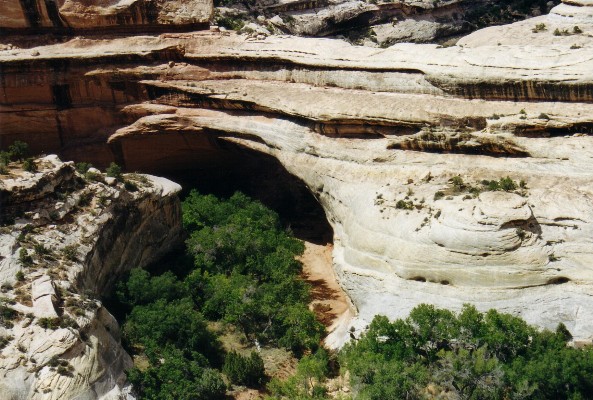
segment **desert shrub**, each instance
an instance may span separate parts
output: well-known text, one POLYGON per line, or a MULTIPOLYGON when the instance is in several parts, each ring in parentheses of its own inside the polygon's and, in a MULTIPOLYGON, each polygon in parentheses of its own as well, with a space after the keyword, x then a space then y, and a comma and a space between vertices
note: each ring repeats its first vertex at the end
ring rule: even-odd
POLYGON ((501 178, 499 182, 499 183, 501 190, 506 191, 512 191, 517 189, 517 184, 511 178, 507 176, 508 177, 501 178))
POLYGON ((555 37, 556 36, 569 36, 570 34, 570 32, 566 29, 561 30, 558 28, 556 28, 553 33, 555 37))
POLYGON ((86 193, 81 193, 79 197, 78 204, 79 207, 85 207, 91 204, 91 202, 93 195, 91 192, 84 192, 86 193))
POLYGON ((35 162, 32 158, 27 158, 23 163, 23 169, 28 172, 36 172, 37 170, 37 166, 35 162))
POLYGON ((93 167, 94 166, 90 163, 86 162, 79 162, 75 164, 76 171, 84 175, 89 169, 93 167))
POLYGON ((11 302, 4 299, 0 298, 0 326, 2 326, 9 329, 13 327, 12 321, 17 318, 18 312, 11 307, 10 306, 11 302))
POLYGON ((2 335, 0 337, 0 350, 1 350, 9 344, 13 338, 12 336, 2 335))
POLYGON ((135 192, 138 191, 138 187, 134 182, 127 180, 125 182, 124 180, 124 185, 125 189, 131 192, 135 192))
POLYGON ((411 210, 414 208, 413 204, 411 201, 399 200, 396 203, 396 209, 411 210))
POLYGON ((221 16, 219 15, 215 17, 215 23, 219 26, 221 26, 231 30, 239 31, 245 26, 245 22, 240 17, 230 16, 221 16))
POLYGON ((23 266, 30 266, 33 264, 33 260, 26 249, 22 247, 19 251, 19 260, 23 266))
POLYGON ((38 325, 45 329, 55 330, 59 328, 72 328, 76 329, 80 326, 70 317, 66 315, 61 315, 63 316, 52 318, 47 317, 41 318, 37 321, 38 325))
POLYGON ((34 249, 35 253, 39 256, 42 256, 50 254, 50 250, 46 248, 43 244, 39 243, 37 243, 34 245, 34 249))
POLYGON ((25 276, 22 270, 20 270, 16 272, 15 277, 17 281, 21 281, 21 282, 25 280, 25 276))
POLYGON ((77 261, 78 257, 78 245, 74 244, 73 244, 65 246, 62 250, 62 253, 65 258, 70 261, 77 261))
POLYGON ((499 179, 499 181, 491 180, 484 180, 480 182, 487 190, 492 191, 506 191, 508 192, 516 190, 519 187, 526 188, 526 184, 525 181, 521 181, 519 184, 507 176, 499 179))
POLYGON ((112 162, 106 170, 106 174, 108 177, 112 177, 120 181, 122 180, 122 170, 120 166, 116 163, 112 162))
POLYGON ((45 318, 41 318, 37 321, 38 325, 45 329, 49 329, 54 330, 58 328, 59 326, 59 322, 57 318, 49 318, 43 317, 45 318))
POLYGON ((9 149, 10 158, 14 160, 14 159, 22 161, 29 153, 29 146, 27 143, 20 141, 15 141, 9 146, 8 151, 9 149))
POLYGON ((84 176, 87 181, 102 181, 102 178, 101 174, 98 173, 93 171, 88 171, 86 172, 85 172, 84 176))
POLYGON ((6 166, 10 163, 11 159, 11 155, 10 152, 4 151, 0 151, 0 164, 2 164, 6 166))
POLYGON ((461 176, 457 175, 458 176, 455 176, 449 180, 453 187, 456 192, 460 192, 464 190, 466 187, 463 180, 461 176))
POLYGON ((10 283, 6 282, 5 282, 0 285, 0 291, 4 293, 13 289, 13 287, 10 283))
POLYGON ((224 365, 222 371, 229 379, 234 384, 243 385, 251 387, 259 387, 264 382, 265 376, 264 364, 260 355, 254 351, 247 358, 233 351, 226 355, 224 365))

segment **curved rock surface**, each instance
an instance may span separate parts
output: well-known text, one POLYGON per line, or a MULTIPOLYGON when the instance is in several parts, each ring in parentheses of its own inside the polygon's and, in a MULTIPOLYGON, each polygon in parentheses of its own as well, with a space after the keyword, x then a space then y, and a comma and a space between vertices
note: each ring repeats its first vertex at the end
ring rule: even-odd
POLYGON ((138 189, 130 193, 122 183, 106 185, 103 174, 96 172, 84 179, 74 169, 73 163, 63 163, 54 155, 35 160, 39 172, 24 172, 15 162, 9 165, 8 174, 1 175, 2 215, 5 224, 0 230, 0 277, 2 281, 0 305, 17 311, 14 318, 0 320, 0 397, 7 400, 36 399, 40 400, 87 399, 121 399, 128 391, 124 370, 131 367, 132 361, 121 345, 118 323, 98 300, 121 274, 135 266, 144 266, 155 261, 177 244, 180 237, 180 204, 176 195, 181 187, 165 179, 142 175, 127 175, 126 179, 136 183, 138 189), (7 226, 6 221, 17 216, 7 226))
POLYGON ((304 181, 322 204, 335 233, 334 261, 342 283, 360 312, 355 327, 363 328, 376 313, 400 318, 417 304, 427 302, 454 309, 469 301, 484 311, 492 307, 523 316, 528 322, 552 329, 563 321, 579 342, 593 339, 593 167, 593 37, 593 6, 566 2, 542 18, 548 28, 533 33, 537 20, 478 31, 454 46, 399 44, 386 49, 353 46, 343 41, 279 36, 258 39, 222 32, 200 32, 102 39, 78 38, 61 44, 0 51, 0 67, 3 74, 1 111, 7 127, 0 137, 5 144, 18 137, 36 145, 37 150, 54 151, 98 164, 116 160, 131 170, 157 171, 218 164, 230 144, 274 155, 287 170, 304 181), (508 176, 506 190, 495 191, 508 176))

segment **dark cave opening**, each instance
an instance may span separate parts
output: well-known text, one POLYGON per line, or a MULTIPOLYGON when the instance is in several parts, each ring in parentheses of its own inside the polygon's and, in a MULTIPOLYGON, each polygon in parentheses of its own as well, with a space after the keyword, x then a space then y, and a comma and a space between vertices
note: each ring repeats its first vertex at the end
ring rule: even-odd
MULTIPOLYGON (((301 180, 287 171, 277 159, 269 155, 237 145, 215 137, 209 137, 207 146, 198 147, 194 144, 184 148, 166 147, 155 146, 160 150, 161 156, 148 161, 139 153, 127 153, 129 157, 140 156, 139 160, 130 159, 129 164, 134 166, 129 171, 136 170, 141 173, 148 173, 167 178, 182 185, 181 201, 194 189, 203 194, 212 194, 218 197, 227 198, 238 191, 258 200, 278 214, 284 227, 291 230, 295 238, 320 246, 332 248, 333 238, 333 230, 326 217, 324 210, 312 193, 301 180)), ((144 268, 154 275, 160 275, 169 270, 180 278, 193 268, 194 258, 186 253, 184 244, 180 243, 178 247, 172 249, 160 258, 144 268)), ((129 310, 119 302, 115 295, 115 286, 100 296, 106 306, 122 325, 129 310)), ((310 283, 315 287, 324 288, 325 297, 319 299, 334 298, 336 293, 318 280, 310 283)), ((120 279, 126 280, 128 275, 124 274, 120 279)), ((144 145, 148 144, 149 140, 143 139, 144 145)), ((154 142, 150 148, 155 149, 154 142)))
POLYGON ((191 163, 185 162, 184 168, 158 172, 158 174, 180 184, 183 189, 181 195, 182 200, 193 188, 204 194, 212 194, 216 196, 226 198, 238 191, 258 200, 278 213, 283 224, 292 231, 297 238, 317 244, 324 245, 333 242, 333 230, 326 217, 321 205, 302 181, 290 173, 272 156, 229 143, 224 142, 206 158, 196 154, 191 163))

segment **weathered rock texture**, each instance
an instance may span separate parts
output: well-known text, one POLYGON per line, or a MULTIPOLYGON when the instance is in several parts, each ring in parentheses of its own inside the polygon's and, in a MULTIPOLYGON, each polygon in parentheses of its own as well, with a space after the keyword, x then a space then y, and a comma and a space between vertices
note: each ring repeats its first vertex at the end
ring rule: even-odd
POLYGON ((536 31, 533 20, 506 27, 485 29, 465 38, 459 46, 399 44, 386 49, 358 47, 339 40, 278 37, 256 40, 233 34, 205 32, 122 38, 107 40, 77 38, 63 44, 1 51, 3 146, 17 138, 29 141, 38 150, 62 152, 65 156, 104 164, 114 159, 131 170, 158 171, 177 168, 217 166, 230 143, 275 156, 290 172, 304 181, 322 204, 335 233, 334 260, 342 283, 359 309, 357 327, 363 327, 377 313, 400 318, 417 304, 427 302, 457 310, 468 301, 483 310, 494 307, 523 316, 528 322, 551 328, 563 321, 578 340, 593 339, 593 168, 590 161, 593 156, 593 6, 573 1, 555 8, 549 16, 540 17, 547 29, 536 31), (508 177, 522 186, 508 192, 488 190, 482 182, 508 177), (457 186, 449 180, 458 175, 457 186))
POLYGON ((246 23, 241 32, 251 32, 257 35, 268 35, 277 31, 304 36, 323 36, 343 34, 353 43, 374 47, 387 47, 396 43, 405 42, 424 43, 440 41, 451 36, 469 32, 484 26, 507 23, 547 13, 551 7, 558 4, 559 0, 547 2, 534 0, 521 2, 484 0, 396 0, 392 1, 362 0, 266 0, 262 1, 230 3, 223 7, 217 7, 215 11, 215 21, 228 28, 238 29, 241 23, 246 23))
POLYGON ((181 187, 162 178, 132 174, 125 177, 139 188, 130 193, 121 182, 111 186, 103 183, 104 175, 99 172, 85 179, 74 171, 73 163, 63 163, 54 155, 36 160, 39 173, 23 172, 15 162, 9 166, 9 174, 1 175, 0 188, 4 225, 0 230, 0 280, 2 284, 2 306, 14 309, 18 315, 0 324, 0 338, 7 339, 0 350, 0 398, 8 400, 35 399, 116 399, 126 391, 124 370, 132 365, 131 359, 121 346, 118 324, 98 299, 122 273, 136 266, 141 267, 157 260, 180 239, 180 206, 176 194, 181 187), (6 226, 6 221, 17 215, 16 219, 6 226))
POLYGON ((207 26, 213 13, 212 2, 208 0, 92 0, 88 1, 74 0, 1 0, 0 5, 0 32, 17 32, 25 30, 29 32, 58 31, 77 31, 77 32, 102 30, 112 32, 119 29, 124 31, 145 30, 152 28, 165 27, 169 29, 197 28, 207 26))

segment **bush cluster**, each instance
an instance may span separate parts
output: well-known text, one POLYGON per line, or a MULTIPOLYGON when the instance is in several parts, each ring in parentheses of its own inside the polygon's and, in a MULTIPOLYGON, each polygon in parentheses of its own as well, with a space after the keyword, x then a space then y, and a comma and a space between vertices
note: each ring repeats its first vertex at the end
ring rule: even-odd
POLYGON ((27 143, 20 141, 15 141, 8 147, 8 151, 0 151, 0 174, 4 174, 8 173, 7 166, 12 161, 24 161, 24 168, 26 171, 33 172, 37 169, 32 159, 25 160, 25 158, 29 153, 29 146, 27 143))
POLYGON ((263 384, 265 377, 264 362, 260 355, 255 351, 251 353, 249 357, 245 357, 235 352, 231 352, 226 355, 224 365, 222 370, 232 383, 242 385, 253 387, 258 387, 263 384))
POLYGON ((384 317, 378 316, 372 322, 367 333, 358 340, 347 345, 340 354, 341 366, 350 371, 353 385, 361 399, 379 399, 421 398, 429 393, 450 393, 454 398, 481 399, 587 399, 593 391, 593 349, 578 350, 567 346, 571 336, 564 325, 560 324, 555 332, 538 330, 528 325, 520 318, 490 310, 486 313, 480 313, 472 306, 466 305, 459 314, 426 305, 421 305, 412 310, 408 318, 390 322, 384 317))
POLYGON ((236 327, 251 341, 288 348, 298 354, 316 349, 324 332, 323 327, 308 308, 309 288, 299 276, 301 265, 295 257, 303 252, 304 246, 280 225, 278 215, 261 204, 238 192, 226 201, 192 191, 182 205, 184 226, 188 235, 184 262, 160 268, 160 274, 138 269, 132 270, 127 280, 119 284, 116 291, 118 300, 129 312, 123 327, 124 338, 133 349, 144 351, 151 365, 145 370, 133 369, 127 373, 141 399, 214 399, 223 398, 226 388, 217 368, 221 368, 231 383, 257 387, 265 381, 263 359, 255 352, 246 358, 236 353, 224 354, 217 338, 207 328, 207 320, 221 321, 236 327))

